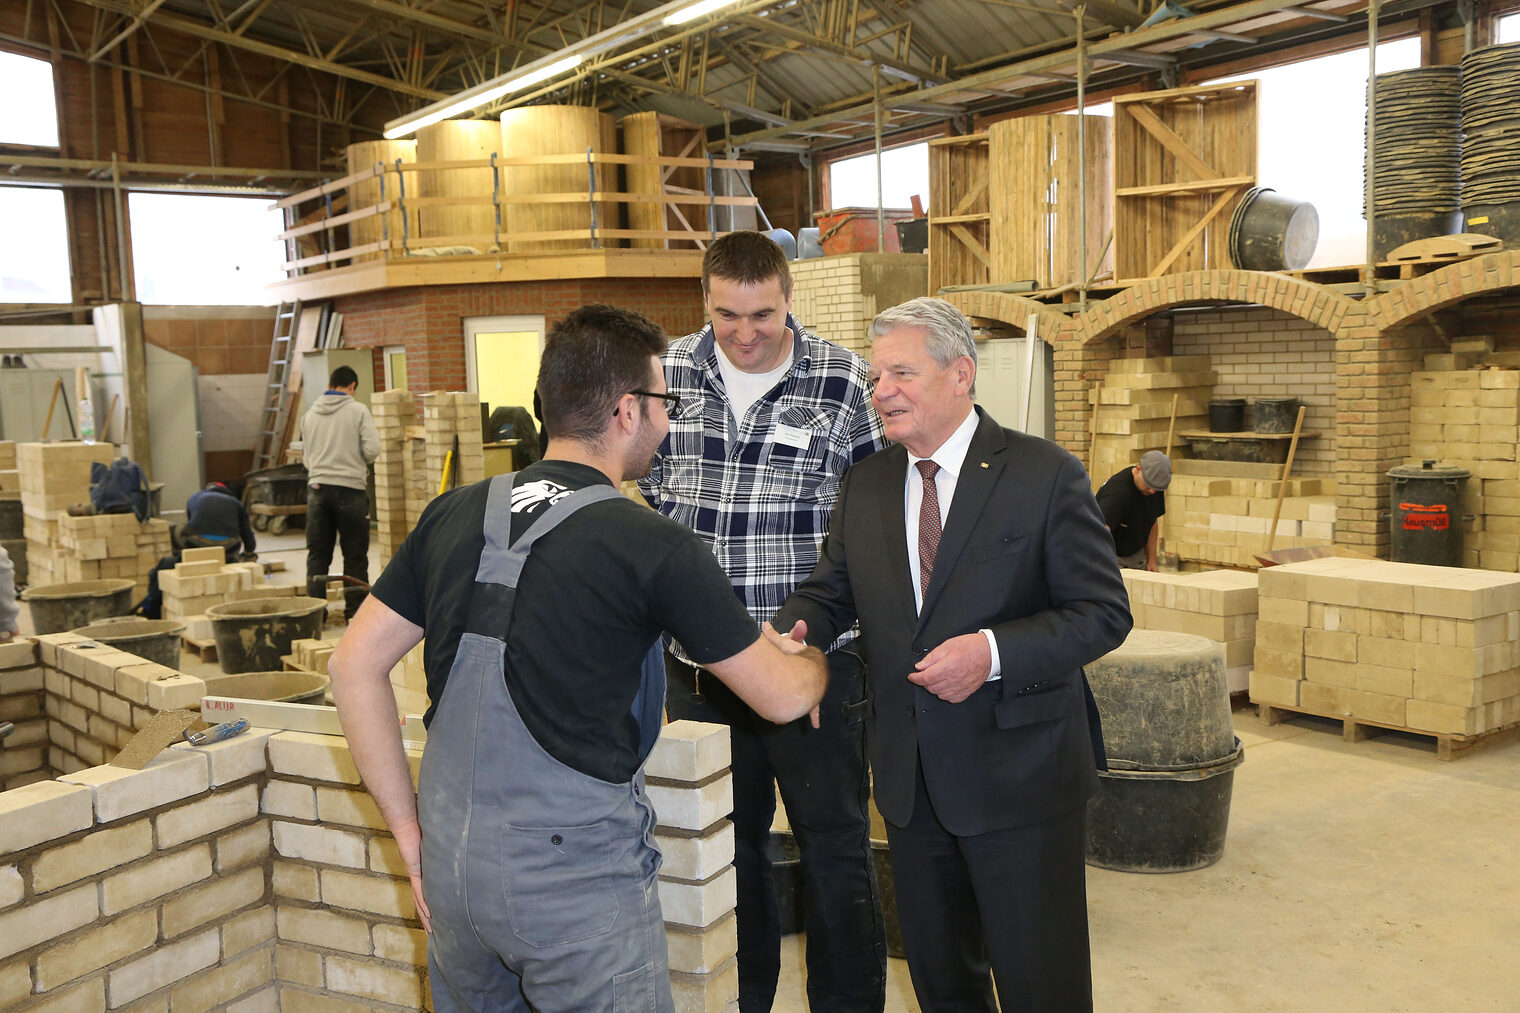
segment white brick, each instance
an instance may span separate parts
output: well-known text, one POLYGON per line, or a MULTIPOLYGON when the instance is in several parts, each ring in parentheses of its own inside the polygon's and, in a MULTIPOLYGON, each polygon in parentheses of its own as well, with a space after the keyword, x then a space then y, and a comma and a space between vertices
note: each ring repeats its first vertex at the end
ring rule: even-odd
POLYGON ((299 732, 280 732, 272 737, 268 745, 272 772, 299 777, 355 785, 361 782, 346 741, 342 737, 299 732))
POLYGON ((415 919, 416 911, 408 879, 399 879, 386 876, 362 875, 327 869, 320 872, 322 902, 332 908, 355 910, 407 920, 415 919))
POLYGON ((190 884, 209 878, 213 874, 209 845, 203 844, 184 851, 137 864, 127 870, 105 878, 101 884, 102 912, 108 915, 117 913, 172 892, 190 884))
POLYGON ((706 928, 699 930, 686 929, 678 926, 667 926, 666 932, 669 967, 671 971, 699 974, 713 971, 737 953, 737 915, 728 913, 706 928))
POLYGON ((89 924, 100 915, 95 884, 87 884, 58 895, 40 900, 0 915, 0 960, 89 924))
POLYGON ((711 924, 736 906, 736 873, 732 866, 704 883, 687 883, 659 878, 658 887, 663 916, 666 921, 701 928, 711 924))
POLYGON ((143 820, 118 828, 97 830, 78 841, 48 849, 37 858, 32 869, 33 888, 40 894, 149 856, 153 850, 153 838, 150 822, 143 820))
POLYGON ((659 824, 663 826, 696 831, 703 830, 730 814, 733 809, 732 774, 725 774, 711 782, 695 787, 648 784, 647 789, 649 798, 655 809, 659 824))
POLYGON ((24 894, 24 883, 17 867, 11 864, 10 866, 0 867, 0 908, 8 907, 20 901, 24 894))
POLYGON ((265 787, 261 803, 261 809, 265 814, 312 821, 317 819, 316 791, 310 786, 286 781, 271 780, 265 787))
POLYGON ((140 771, 108 766, 98 766, 60 777, 61 782, 87 786, 94 793, 96 817, 102 822, 109 822, 206 791, 209 785, 207 763, 203 755, 165 752, 140 771))
POLYGON ((128 916, 114 919, 103 926, 73 938, 69 943, 46 950, 37 959, 36 987, 38 992, 51 991, 70 981, 138 953, 150 950, 156 941, 158 930, 157 913, 151 909, 128 916))
POLYGON ((207 694, 206 681, 193 676, 177 673, 172 677, 156 679, 147 684, 147 704, 152 710, 198 709, 201 699, 207 694))
POLYGON ((332 956, 325 959, 327 987, 331 991, 344 993, 412 1009, 420 1009, 422 1004, 421 978, 417 970, 394 968, 370 961, 358 961, 348 958, 332 956))
POLYGON ((249 868, 240 872, 186 892, 166 902, 162 909, 163 934, 166 939, 171 939, 208 922, 228 917, 235 911, 263 899, 265 887, 263 869, 249 868))
POLYGON ((324 823, 337 823, 379 830, 387 830, 387 825, 372 797, 362 790, 349 790, 320 787, 316 790, 317 804, 317 819, 324 823))
POLYGON ((336 914, 331 912, 282 905, 277 908, 277 933, 281 940, 367 955, 372 952, 368 924, 365 920, 336 914))
POLYGON ((702 781, 730 766, 731 754, 729 729, 722 725, 679 719, 664 726, 646 764, 646 773, 649 777, 694 783, 702 781))
POLYGON ((175 744, 174 749, 202 753, 207 757, 210 765, 210 781, 213 786, 218 786, 261 773, 267 769, 267 744, 276 732, 268 729, 251 729, 237 737, 203 746, 195 746, 185 743, 175 744))
POLYGON ((166 849, 256 818, 259 814, 257 788, 250 784, 230 792, 217 792, 202 800, 161 813, 154 819, 159 849, 166 849))
POLYGON ((656 843, 663 856, 661 874, 671 878, 693 881, 703 881, 718 873, 725 866, 732 864, 735 854, 735 840, 733 823, 723 819, 711 833, 700 835, 678 835, 667 831, 656 833, 656 843))
POLYGON ((0 1009, 11 1009, 20 1005, 22 1001, 30 997, 32 992, 32 981, 29 964, 25 961, 0 968, 0 1009))
POLYGON ((259 821, 250 825, 218 837, 215 843, 216 871, 221 874, 254 862, 262 863, 268 859, 270 850, 270 832, 267 822, 259 821))
POLYGON ((366 865, 365 842, 361 836, 348 832, 275 820, 272 825, 275 852, 285 858, 301 859, 323 864, 362 869, 366 865))
POLYGON ((43 781, 0 793, 0 855, 23 850, 37 844, 53 840, 90 827, 93 821, 93 796, 88 788, 55 781, 43 781))
POLYGON ((219 926, 222 942, 222 951, 224 958, 233 956, 259 945, 272 942, 275 937, 275 907, 267 903, 235 916, 219 926))
POLYGON ((226 1013, 280 1013, 279 990, 272 985, 245 998, 230 1004, 226 1008, 226 1013))
POLYGON ((383 923, 374 925, 373 932, 374 955, 400 963, 425 966, 427 962, 427 933, 420 929, 383 923))
POLYGON ((219 958, 219 938, 216 929, 211 929, 183 941, 159 947, 146 957, 110 972, 108 979, 108 1003, 113 1009, 215 964, 219 958))

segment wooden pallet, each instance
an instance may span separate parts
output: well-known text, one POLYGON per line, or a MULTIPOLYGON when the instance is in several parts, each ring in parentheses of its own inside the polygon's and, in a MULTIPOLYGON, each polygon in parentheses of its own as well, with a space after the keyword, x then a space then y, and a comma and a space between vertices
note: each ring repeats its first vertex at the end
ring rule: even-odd
POLYGON ((201 639, 194 639, 186 635, 181 636, 183 649, 196 655, 204 663, 216 663, 218 658, 215 638, 201 639))
POLYGON ((1364 741, 1387 731, 1395 731, 1435 739, 1437 759, 1449 761, 1492 747, 1520 741, 1520 724, 1471 736, 1432 732, 1342 715, 1329 714, 1306 709, 1256 702, 1259 719, 1267 726, 1280 724, 1296 715, 1310 716, 1341 722, 1343 739, 1346 743, 1364 741))

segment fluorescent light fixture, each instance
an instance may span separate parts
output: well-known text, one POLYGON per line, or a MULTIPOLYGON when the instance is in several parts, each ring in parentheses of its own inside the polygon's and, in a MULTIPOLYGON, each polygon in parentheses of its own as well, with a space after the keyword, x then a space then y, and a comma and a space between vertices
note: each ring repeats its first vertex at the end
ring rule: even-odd
POLYGON ((730 5, 737 0, 700 0, 685 8, 667 16, 663 23, 667 25, 675 25, 684 23, 703 16, 730 5))
POLYGON ((609 52, 622 45, 649 37, 664 27, 682 24, 738 2, 734 0, 672 0, 498 77, 387 123, 383 137, 390 139, 405 137, 423 127, 460 114, 546 80, 578 66, 587 59, 609 52))
POLYGON ((585 58, 579 54, 573 54, 507 79, 489 82, 463 93, 457 98, 440 105, 436 105, 412 117, 397 120, 384 131, 384 138, 393 139, 407 136, 425 127, 494 101, 506 95, 544 81, 579 66, 585 58))

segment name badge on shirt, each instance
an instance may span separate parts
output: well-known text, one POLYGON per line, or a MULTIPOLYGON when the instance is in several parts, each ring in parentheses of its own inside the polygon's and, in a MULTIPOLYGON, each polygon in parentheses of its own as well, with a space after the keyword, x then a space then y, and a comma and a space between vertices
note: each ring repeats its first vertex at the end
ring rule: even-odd
POLYGON ((778 424, 774 431, 774 438, 777 443, 799 449, 805 449, 809 446, 811 437, 809 430, 784 424, 778 424))

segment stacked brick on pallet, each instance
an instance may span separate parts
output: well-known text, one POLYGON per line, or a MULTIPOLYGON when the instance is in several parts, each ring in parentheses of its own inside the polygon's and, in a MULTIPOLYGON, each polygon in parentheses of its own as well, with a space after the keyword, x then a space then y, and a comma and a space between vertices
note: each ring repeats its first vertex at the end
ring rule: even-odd
POLYGON ((0 546, 7 550, 16 571, 15 578, 19 586, 27 583, 27 549, 23 524, 19 473, 17 466, 15 443, 11 441, 0 441, 0 546))
POLYGON ((732 777, 729 772, 731 749, 726 727, 679 720, 666 725, 647 763, 648 793, 659 819, 656 838, 664 859, 659 880, 659 894, 666 927, 672 992, 677 1010, 723 1011, 736 1009, 738 1000, 735 849, 733 826, 728 817, 732 810, 732 777))
POLYGON ((443 482, 446 464, 451 470, 457 467, 457 481, 450 478, 449 487, 466 485, 484 479, 484 457, 479 396, 472 392, 439 392, 421 395, 423 426, 426 439, 426 460, 428 480, 434 495, 443 482), (455 454, 455 460, 450 464, 450 453, 455 454))
POLYGON ((1479 570, 1334 557, 1263 569, 1259 575, 1259 619, 1250 693, 1253 702, 1438 735, 1471 736, 1520 723, 1520 577, 1479 570))
MULTIPOLYGON (((1520 462, 1516 461, 1520 432, 1520 369, 1433 369, 1412 374, 1410 455, 1415 462, 1434 459, 1444 465, 1461 467, 1472 473, 1463 488, 1463 513, 1472 515, 1471 532, 1464 536, 1464 562, 1467 566, 1509 572, 1520 570, 1520 462)), ((1465 364, 1466 358, 1427 356, 1427 365, 1465 364)))
MULTIPOLYGON (((1167 491, 1167 512, 1164 522, 1167 548, 1178 553, 1184 560, 1255 568, 1255 555, 1265 550, 1280 485, 1281 465, 1214 461, 1178 460, 1174 462, 1174 477, 1167 491)), ((1272 544, 1274 549, 1334 543, 1335 496, 1323 495, 1324 483, 1322 479, 1289 479, 1272 544)))
POLYGON ((56 554, 60 539, 60 520, 70 505, 89 502, 91 464, 97 461, 108 463, 114 458, 115 447, 105 443, 62 442, 58 443, 20 443, 15 446, 23 515, 23 532, 27 542, 29 581, 33 586, 64 581, 56 554))
POLYGON ((336 642, 317 639, 298 639, 291 642, 292 653, 285 659, 293 666, 304 671, 327 675, 329 658, 336 646, 336 642))
POLYGON ((162 571, 159 576, 160 588, 163 594, 163 617, 170 619, 181 619, 204 614, 208 608, 228 601, 235 593, 246 598, 264 582, 262 566, 256 562, 226 564, 224 551, 218 548, 185 549, 181 561, 173 569, 162 571))
POLYGON ((152 518, 140 523, 132 513, 81 517, 63 516, 58 519, 58 551, 54 559, 54 579, 58 581, 78 581, 108 578, 130 578, 136 580, 135 594, 140 597, 147 592, 147 574, 161 557, 173 551, 168 521, 152 518))
POLYGON ((1090 473, 1095 489, 1120 469, 1135 464, 1146 450, 1165 450, 1174 396, 1178 398, 1176 432, 1196 430, 1207 426, 1207 403, 1216 377, 1206 356, 1175 356, 1113 360, 1107 378, 1089 393, 1094 414, 1090 473))
POLYGON ((1136 629, 1175 632, 1207 637, 1220 643, 1224 649, 1230 693, 1246 691, 1255 647, 1258 577, 1254 573, 1226 570, 1179 574, 1126 569, 1122 571, 1136 629))
POLYGON ((415 422, 415 405, 407 390, 390 390, 373 394, 371 401, 372 412, 380 440, 380 453, 374 465, 375 491, 376 543, 382 568, 397 550, 416 520, 408 516, 405 460, 409 449, 407 431, 415 422))
POLYGON ((803 325, 825 339, 867 355, 866 329, 878 312, 905 301, 929 294, 927 257, 916 254, 890 253, 859 253, 800 260, 792 263, 793 295, 793 313, 803 325))

